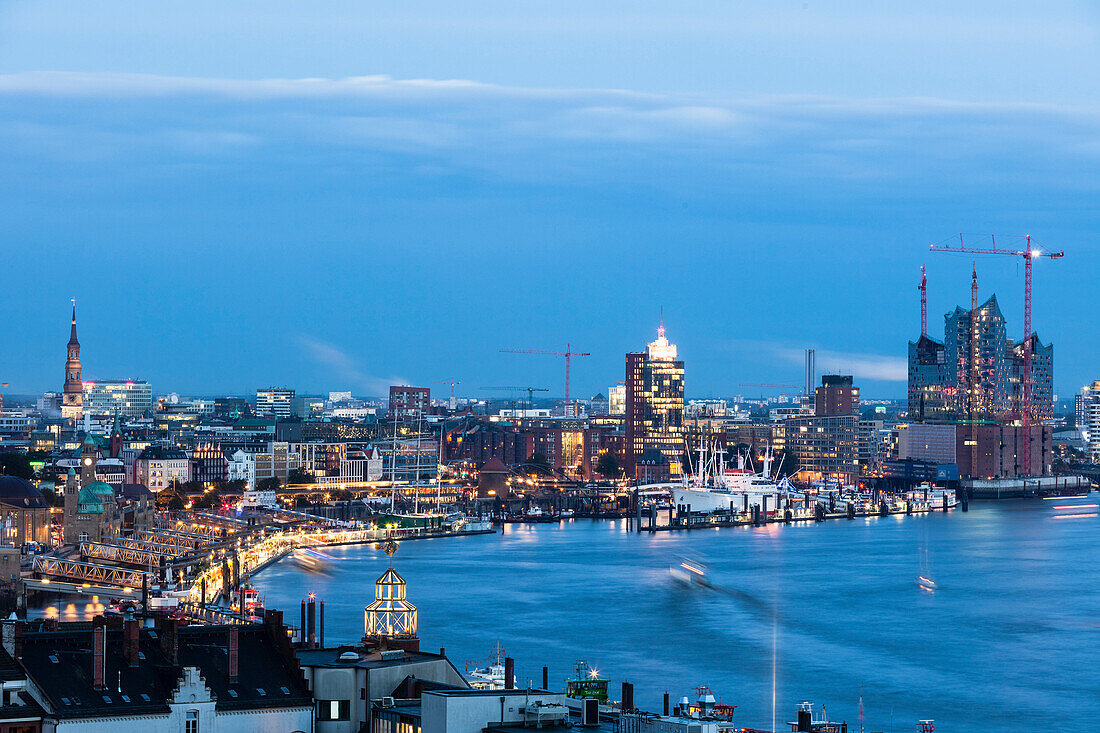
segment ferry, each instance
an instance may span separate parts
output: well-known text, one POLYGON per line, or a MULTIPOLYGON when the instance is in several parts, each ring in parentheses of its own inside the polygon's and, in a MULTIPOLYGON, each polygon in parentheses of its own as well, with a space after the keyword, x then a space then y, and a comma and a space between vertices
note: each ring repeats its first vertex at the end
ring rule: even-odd
POLYGON ((693 587, 709 588, 711 584, 708 578, 706 566, 702 563, 693 559, 683 558, 679 564, 670 567, 670 575, 676 581, 686 586, 693 587))

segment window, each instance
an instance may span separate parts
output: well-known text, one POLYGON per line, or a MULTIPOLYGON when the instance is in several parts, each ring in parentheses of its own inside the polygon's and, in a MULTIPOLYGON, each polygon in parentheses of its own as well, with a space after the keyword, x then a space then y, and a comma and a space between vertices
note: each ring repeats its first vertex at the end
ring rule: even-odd
POLYGON ((350 700, 317 700, 317 721, 346 721, 350 720, 350 700))
POLYGON ((198 733, 198 710, 190 710, 186 712, 185 719, 185 729, 184 733, 198 733))

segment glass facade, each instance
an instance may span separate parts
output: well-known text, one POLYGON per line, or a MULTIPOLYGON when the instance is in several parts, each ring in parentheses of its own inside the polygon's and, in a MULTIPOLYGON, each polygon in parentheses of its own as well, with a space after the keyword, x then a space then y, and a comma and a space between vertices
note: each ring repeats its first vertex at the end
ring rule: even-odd
POLYGON ((658 339, 649 344, 646 352, 626 354, 626 434, 628 455, 632 468, 646 450, 656 450, 667 458, 671 476, 681 475, 684 448, 684 362, 677 360, 677 347, 666 340, 663 327, 658 330, 658 339))
POLYGON ((83 383, 83 410, 93 415, 104 416, 118 415, 122 417, 138 417, 150 412, 152 408, 151 386, 148 382, 127 380, 97 380, 83 383))

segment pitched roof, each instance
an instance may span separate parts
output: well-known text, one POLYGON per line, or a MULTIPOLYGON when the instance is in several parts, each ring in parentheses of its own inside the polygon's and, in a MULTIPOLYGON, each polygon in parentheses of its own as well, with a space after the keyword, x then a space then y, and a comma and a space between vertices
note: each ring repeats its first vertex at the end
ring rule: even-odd
POLYGON ((284 648, 271 637, 271 626, 258 624, 239 626, 239 683, 230 684, 228 674, 228 626, 191 626, 178 628, 178 665, 173 665, 162 649, 157 629, 140 629, 138 666, 130 667, 123 657, 122 629, 106 629, 105 660, 106 689, 96 690, 93 686, 92 659, 92 632, 87 626, 74 630, 27 632, 23 637, 21 660, 25 670, 42 693, 52 714, 64 719, 94 715, 126 716, 165 713, 183 667, 197 667, 216 700, 218 710, 305 706, 312 705, 309 691, 288 647, 284 648))

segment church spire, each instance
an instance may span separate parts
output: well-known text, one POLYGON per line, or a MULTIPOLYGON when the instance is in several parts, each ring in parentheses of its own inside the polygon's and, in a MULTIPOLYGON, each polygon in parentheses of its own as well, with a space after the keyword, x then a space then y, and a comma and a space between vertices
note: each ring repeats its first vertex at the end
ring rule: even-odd
POLYGON ((74 345, 79 346, 79 342, 77 336, 75 301, 75 297, 72 300, 72 309, 71 332, 69 343, 70 347, 74 345))

